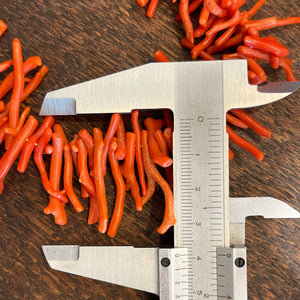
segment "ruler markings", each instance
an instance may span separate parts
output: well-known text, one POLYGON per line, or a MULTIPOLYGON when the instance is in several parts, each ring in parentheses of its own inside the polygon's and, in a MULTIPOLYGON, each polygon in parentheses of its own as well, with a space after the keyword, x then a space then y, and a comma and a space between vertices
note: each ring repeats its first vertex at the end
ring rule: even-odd
MULTIPOLYGON (((184 261, 181 262, 185 263, 190 263, 190 261, 188 260, 184 261)), ((191 269, 190 267, 189 269, 191 269)))
POLYGON ((181 118, 178 120, 183 121, 192 121, 196 119, 192 118, 181 118))
POLYGON ((190 221, 191 219, 191 217, 182 216, 182 220, 184 223, 185 220, 190 221))
POLYGON ((181 141, 181 143, 185 143, 186 145, 190 145, 191 143, 191 139, 187 137, 188 138, 183 138, 179 141, 181 141))
MULTIPOLYGON (((223 240, 222 229, 217 227, 217 221, 222 221, 221 212, 214 216, 212 214, 213 211, 222 209, 221 203, 221 195, 216 194, 221 192, 222 185, 217 183, 222 182, 222 167, 220 167, 222 148, 219 144, 222 140, 220 134, 216 134, 222 129, 222 122, 218 122, 223 118, 215 117, 207 117, 203 116, 203 120, 209 121, 206 124, 209 136, 208 138, 209 142, 207 161, 209 162, 207 172, 210 176, 208 179, 208 184, 204 186, 198 183, 194 185, 193 182, 199 175, 198 170, 194 170, 194 165, 198 163, 198 157, 204 157, 197 152, 200 148, 195 149, 195 143, 193 139, 194 129, 194 125, 197 121, 201 123, 199 115, 196 118, 180 119, 179 124, 179 133, 180 135, 178 140, 180 144, 179 149, 180 164, 178 169, 180 173, 180 185, 179 189, 180 199, 181 230, 182 234, 181 239, 181 246, 186 247, 188 258, 185 262, 189 267, 181 269, 188 272, 182 276, 187 278, 188 288, 182 288, 183 293, 178 294, 179 297, 186 297, 189 299, 198 299, 199 293, 202 295, 201 299, 207 295, 211 298, 216 292, 216 262, 214 258, 212 268, 210 268, 210 282, 214 285, 212 288, 204 286, 198 282, 198 273, 194 275, 195 269, 195 265, 192 261, 196 263, 199 256, 199 247, 195 248, 195 237, 194 239, 195 230, 203 230, 207 225, 203 224, 198 228, 196 224, 198 214, 194 213, 193 209, 197 203, 198 199, 207 187, 208 193, 202 201, 203 205, 209 208, 209 215, 207 222, 213 221, 210 241, 208 241, 213 249, 218 246, 216 244, 223 240), (184 292, 184 289, 188 291, 187 296, 184 292), (199 186, 201 190, 194 189, 199 186)), ((200 213, 199 222, 202 221, 200 213)))
POLYGON ((185 236, 191 238, 192 236, 192 231, 191 231, 187 229, 184 230, 183 228, 183 232, 185 232, 185 236))

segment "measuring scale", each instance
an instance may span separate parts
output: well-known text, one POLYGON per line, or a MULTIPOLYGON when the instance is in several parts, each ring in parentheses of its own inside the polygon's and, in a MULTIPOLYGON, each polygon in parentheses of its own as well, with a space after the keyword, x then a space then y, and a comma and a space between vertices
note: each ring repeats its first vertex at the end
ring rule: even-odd
POLYGON ((163 299, 229 299, 242 300, 247 299, 247 264, 245 242, 245 217, 252 215, 262 215, 269 218, 299 218, 300 214, 285 203, 272 198, 229 198, 228 138, 226 132, 226 112, 232 108, 242 108, 266 104, 287 96, 299 87, 299 82, 270 83, 261 87, 248 85, 246 60, 223 61, 164 63, 149 64, 51 92, 46 95, 41 111, 41 115, 66 115, 70 114, 130 112, 131 109, 147 109, 170 108, 174 114, 173 157, 174 187, 174 203, 177 222, 174 228, 174 248, 163 249, 157 248, 110 247, 95 246, 85 247, 69 245, 61 246, 43 246, 45 257, 52 268, 157 294, 163 299))

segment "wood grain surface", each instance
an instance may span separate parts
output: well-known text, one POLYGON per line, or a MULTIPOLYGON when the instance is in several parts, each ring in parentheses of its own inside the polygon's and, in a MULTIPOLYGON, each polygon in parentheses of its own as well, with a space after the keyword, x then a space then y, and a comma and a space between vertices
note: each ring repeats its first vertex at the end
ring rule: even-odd
MULTIPOLYGON (((1 1, 0 19, 4 20, 9 28, 0 41, 0 61, 11 58, 11 45, 13 38, 17 37, 22 41, 24 58, 38 54, 50 71, 40 86, 21 106, 30 105, 32 114, 42 121, 38 114, 46 92, 154 61, 153 53, 160 48, 173 61, 191 60, 188 52, 178 44, 184 33, 182 25, 174 20, 179 4, 161 0, 154 18, 149 20, 145 15, 145 9, 138 6, 135 0, 112 1, 96 0, 65 1, 59 0, 46 0, 27 1, 18 0, 14 1, 1 1)), ((123 219, 116 237, 111 238, 97 232, 96 226, 87 225, 87 204, 84 200, 85 212, 75 213, 71 206, 67 207, 68 224, 64 226, 55 225, 52 217, 44 214, 43 210, 48 202, 48 197, 42 186, 37 169, 32 160, 25 174, 18 174, 15 163, 5 181, 5 188, 0 200, 0 299, 57 299, 158 299, 157 296, 138 291, 68 274, 50 269, 42 253, 41 246, 55 244, 153 246, 172 246, 173 241, 172 230, 162 237, 155 232, 163 217, 163 196, 158 188, 153 200, 144 209, 142 213, 135 211, 132 198, 127 194, 123 219)), ((300 92, 296 93, 281 101, 259 108, 248 109, 249 114, 272 130, 272 139, 262 138, 250 130, 238 132, 256 145, 265 153, 265 160, 259 163, 249 154, 232 144, 236 156, 230 163, 230 196, 271 196, 283 200, 300 211, 300 92)), ((248 249, 248 292, 250 300, 277 300, 300 299, 300 219, 265 220, 259 216, 247 219, 246 245, 248 249)), ((300 25, 272 29, 264 34, 273 34, 289 48, 296 77, 300 78, 300 25)), ((57 117, 56 121, 63 126, 69 139, 82 128, 90 130, 95 126, 107 130, 109 118, 103 115, 75 116, 73 117, 57 117)), ((268 0, 255 18, 259 18, 276 15, 279 19, 300 14, 299 0, 268 0)), ((106 179, 109 211, 112 211, 115 191, 112 178, 109 174, 106 179)), ((285 73, 281 70, 273 70, 267 67, 268 81, 285 81, 285 73)), ((245 8, 249 7, 256 1, 248 0, 245 8)), ((158 117, 160 112, 150 112, 158 117)), ((0 80, 5 76, 0 73, 0 80)))

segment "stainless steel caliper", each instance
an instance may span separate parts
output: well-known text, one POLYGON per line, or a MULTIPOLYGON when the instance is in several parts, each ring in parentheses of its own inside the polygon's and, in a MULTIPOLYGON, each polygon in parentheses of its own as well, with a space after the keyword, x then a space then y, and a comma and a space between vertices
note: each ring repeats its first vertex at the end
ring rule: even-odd
POLYGON ((42 246, 45 256, 50 266, 54 269, 158 294, 161 299, 229 299, 242 300, 247 299, 247 263, 245 243, 245 220, 246 216, 261 215, 267 218, 299 218, 300 214, 288 205, 274 198, 229 198, 228 139, 226 132, 226 112, 232 108, 244 108, 266 104, 278 100, 287 96, 299 87, 299 82, 270 83, 264 86, 252 86, 248 84, 246 61, 240 60, 226 61, 159 63, 149 64, 51 92, 46 95, 41 110, 40 115, 63 115, 97 113, 128 112, 132 109, 147 109, 170 108, 174 114, 173 158, 175 211, 177 220, 174 230, 174 248, 163 249, 158 248, 110 247, 64 245, 62 246, 42 246))

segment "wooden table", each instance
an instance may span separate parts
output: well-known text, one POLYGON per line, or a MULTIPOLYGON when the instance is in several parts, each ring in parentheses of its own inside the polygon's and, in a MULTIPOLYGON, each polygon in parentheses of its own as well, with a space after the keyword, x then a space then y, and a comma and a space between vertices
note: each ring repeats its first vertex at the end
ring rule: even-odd
MULTIPOLYGON (((44 95, 49 91, 154 61, 153 54, 159 48, 173 61, 191 60, 188 51, 182 48, 179 43, 184 34, 182 25, 174 20, 179 5, 168 1, 161 1, 153 19, 147 19, 144 8, 138 7, 135 0, 117 1, 89 0, 73 1, 52 0, 24 1, 2 1, 0 18, 6 22, 9 28, 0 41, 0 62, 11 57, 11 41, 16 37, 22 41, 24 58, 38 54, 50 71, 38 89, 22 104, 22 108, 30 104, 32 114, 42 121, 38 115, 44 95)), ((50 269, 42 253, 41 246, 47 244, 163 246, 172 246, 172 231, 161 237, 155 231, 162 219, 163 209, 162 193, 158 190, 153 200, 144 209, 142 213, 135 211, 131 196, 127 194, 124 216, 116 238, 111 238, 97 232, 96 226, 86 225, 88 206, 86 201, 82 201, 86 211, 76 214, 71 207, 67 207, 68 224, 64 226, 55 225, 51 216, 44 215, 43 208, 48 204, 48 197, 42 186, 37 169, 32 160, 25 174, 18 174, 15 163, 5 181, 5 189, 0 198, 0 299, 158 299, 154 295, 60 272, 50 269)), ((300 211, 300 106, 298 102, 300 94, 296 93, 283 100, 263 107, 246 110, 256 119, 272 130, 272 139, 263 138, 249 130, 239 132, 265 152, 265 160, 259 163, 249 154, 232 144, 236 156, 230 163, 230 196, 271 196, 281 199, 300 211)), ((246 245, 248 249, 248 289, 249 299, 300 299, 300 219, 265 220, 259 216, 247 219, 246 245)), ((299 24, 268 31, 289 48, 296 76, 300 79, 299 24)), ((95 125, 106 131, 109 119, 100 115, 57 118, 55 120, 63 126, 69 139, 82 128, 91 130, 95 125)), ((275 15, 279 18, 298 15, 300 11, 299 0, 269 0, 256 17, 260 18, 275 15)), ((109 212, 113 211, 114 187, 111 176, 106 177, 109 212)), ((268 81, 285 80, 284 71, 267 68, 268 81)), ((248 6, 255 2, 248 0, 248 6)), ((159 116, 159 112, 150 113, 159 116)))

